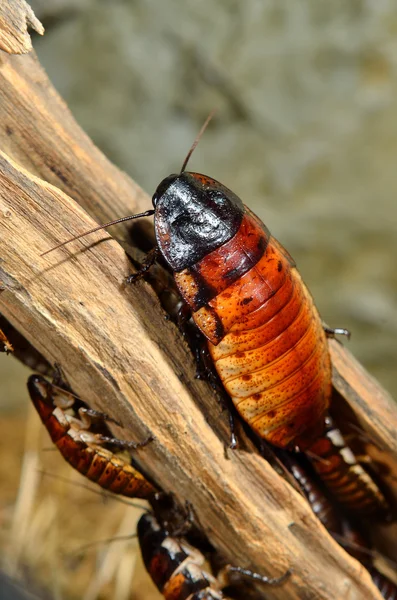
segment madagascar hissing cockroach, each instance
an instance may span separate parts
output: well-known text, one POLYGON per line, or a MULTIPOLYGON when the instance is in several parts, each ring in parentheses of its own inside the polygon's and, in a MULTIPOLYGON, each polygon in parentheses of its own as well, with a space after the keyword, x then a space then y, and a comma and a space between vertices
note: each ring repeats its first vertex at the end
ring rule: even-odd
POLYGON ((384 517, 388 516, 390 508, 385 497, 372 477, 357 460, 353 452, 346 444, 342 434, 333 422, 330 416, 326 416, 326 433, 316 440, 306 452, 309 457, 315 470, 337 501, 352 514, 363 516, 377 516, 384 517))
POLYGON ((237 574, 267 585, 281 585, 290 574, 290 570, 278 578, 263 577, 250 571, 228 565, 222 569, 216 578, 203 568, 206 559, 198 549, 193 547, 184 540, 169 533, 159 522, 153 513, 148 512, 142 516, 138 523, 137 532, 144 564, 153 581, 166 600, 217 600, 226 599, 221 590, 228 585, 233 574, 237 574))
POLYGON ((373 565, 373 553, 370 542, 356 524, 353 526, 350 520, 344 515, 338 509, 315 480, 315 473, 310 473, 310 465, 305 464, 305 457, 301 456, 283 455, 282 460, 301 486, 312 509, 321 522, 331 534, 344 548, 347 552, 362 563, 368 570, 374 583, 378 588, 385 600, 397 600, 397 586, 373 565))
MULTIPOLYGON (((324 329, 315 305, 289 254, 271 234, 265 225, 245 206, 237 195, 216 180, 198 173, 185 171, 188 160, 206 124, 207 120, 185 160, 180 173, 168 176, 159 185, 152 199, 153 209, 111 223, 153 215, 157 244, 142 267, 145 273, 160 254, 173 273, 179 292, 190 309, 195 323, 207 340, 208 350, 220 379, 239 413, 259 436, 279 447, 306 447, 321 434, 331 395, 331 363, 324 329)), ((73 239, 110 225, 106 224, 73 239)), ((138 279, 139 273, 129 277, 130 281, 138 279)))
POLYGON ((290 255, 270 233, 266 226, 245 206, 237 195, 217 181, 203 174, 185 171, 188 160, 202 132, 203 127, 184 162, 180 173, 168 176, 159 185, 152 199, 153 209, 97 227, 56 246, 53 250, 83 236, 118 222, 153 215, 157 245, 149 253, 141 271, 129 277, 127 281, 134 281, 154 263, 159 254, 173 273, 176 285, 191 314, 193 321, 206 339, 207 350, 222 384, 240 415, 260 437, 281 448, 309 448, 321 435, 325 426, 325 416, 331 400, 331 364, 326 336, 335 332, 347 334, 346 330, 332 330, 323 326, 311 296, 303 282, 290 255))
MULTIPOLYGON (((278 578, 268 578, 238 567, 226 566, 222 579, 217 580, 200 568, 205 560, 201 553, 174 537, 170 537, 169 530, 175 535, 177 531, 185 529, 186 515, 179 510, 172 496, 160 492, 137 470, 104 446, 111 446, 130 450, 147 444, 149 440, 137 444, 116 439, 109 436, 103 421, 111 420, 107 415, 86 407, 83 402, 67 390, 50 383, 40 375, 32 375, 27 382, 32 401, 49 433, 52 440, 68 463, 86 477, 108 491, 128 497, 146 499, 156 514, 149 512, 143 515, 138 526, 138 535, 145 565, 156 584, 168 600, 220 600, 224 598, 220 587, 226 585, 228 574, 237 573, 265 584, 280 585, 290 574, 290 570, 278 578)), ((189 522, 188 527, 207 546, 207 539, 189 522)))
POLYGON ((333 533, 340 534, 342 530, 339 516, 333 504, 329 500, 310 472, 310 464, 305 464, 305 457, 301 456, 298 457, 290 453, 286 453, 281 456, 283 462, 298 483, 300 488, 303 492, 309 503, 314 513, 327 530, 333 533))
POLYGON ((151 438, 141 443, 135 443, 112 438, 104 423, 105 420, 112 420, 104 414, 86 407, 83 402, 68 391, 52 384, 39 375, 32 375, 28 381, 28 389, 33 403, 52 440, 68 463, 86 477, 111 492, 129 497, 149 499, 156 494, 157 490, 138 470, 108 449, 108 447, 129 450, 133 450, 148 443, 151 438))

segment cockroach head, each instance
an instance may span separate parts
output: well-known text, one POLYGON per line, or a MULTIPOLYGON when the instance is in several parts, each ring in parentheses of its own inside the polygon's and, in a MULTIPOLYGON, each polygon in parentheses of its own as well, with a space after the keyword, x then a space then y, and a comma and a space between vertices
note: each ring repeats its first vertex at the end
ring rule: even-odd
POLYGON ((178 175, 171 175, 163 180, 159 185, 153 197, 153 205, 155 209, 155 226, 157 242, 164 257, 174 271, 179 271, 194 264, 234 236, 239 228, 244 212, 244 208, 240 199, 230 190, 215 180, 202 174, 187 172, 183 172, 178 175))

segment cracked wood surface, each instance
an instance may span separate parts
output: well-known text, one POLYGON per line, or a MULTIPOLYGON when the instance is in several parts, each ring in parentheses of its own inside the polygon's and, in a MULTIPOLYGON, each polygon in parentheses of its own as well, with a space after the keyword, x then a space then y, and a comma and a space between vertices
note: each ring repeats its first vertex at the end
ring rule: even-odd
POLYGON ((32 51, 32 45, 30 36, 27 28, 31 28, 41 35, 44 35, 44 28, 40 21, 36 18, 34 13, 30 6, 23 0, 13 0, 9 2, 2 0, 0 3, 0 49, 11 54, 24 54, 32 51))
MULTIPOLYGON (((118 434, 140 440, 150 431, 156 436, 155 442, 138 453, 144 469, 162 488, 174 491, 182 502, 188 498, 193 504, 199 520, 213 543, 233 563, 275 576, 291 566, 295 573, 282 588, 262 588, 267 598, 381 598, 365 570, 332 540, 315 518, 304 499, 273 471, 247 441, 245 449, 224 456, 224 445, 228 439, 227 423, 208 385, 194 379, 194 363, 177 330, 165 319, 152 290, 144 281, 128 289, 123 281, 131 268, 119 245, 102 232, 41 259, 39 255, 57 242, 93 226, 93 222, 72 198, 100 222, 148 208, 150 202, 143 191, 104 157, 74 121, 32 53, 22 57, 4 55, 0 55, 0 136, 2 153, 0 164, 0 278, 5 289, 0 295, 0 311, 50 360, 60 362, 74 388, 88 403, 110 413, 127 428, 118 434)), ((395 451, 395 438, 389 435, 397 420, 395 408, 379 387, 380 405, 374 404, 372 390, 363 381, 363 374, 352 369, 355 362, 342 346, 330 343, 335 369, 334 384, 365 427, 373 428, 377 442, 391 452, 395 451)), ((118 227, 118 236, 123 235, 123 227, 118 227)))
POLYGON ((92 226, 93 222, 76 203, 58 189, 32 176, 2 154, 0 162, 1 257, 0 276, 6 288, 0 295, 0 310, 50 360, 60 363, 73 387, 88 403, 105 411, 125 426, 122 436, 140 440, 153 433, 156 441, 137 453, 145 471, 163 488, 175 492, 180 500, 192 502, 199 521, 215 545, 234 563, 276 576, 292 567, 294 574, 281 588, 265 589, 268 598, 380 598, 363 568, 343 551, 322 528, 305 501, 248 445, 246 450, 224 453, 228 435, 226 422, 208 385, 194 379, 194 365, 172 324, 166 321, 149 286, 144 281, 130 288, 123 285, 129 270, 126 257, 119 245, 102 232, 43 258, 39 255, 57 240, 92 226))

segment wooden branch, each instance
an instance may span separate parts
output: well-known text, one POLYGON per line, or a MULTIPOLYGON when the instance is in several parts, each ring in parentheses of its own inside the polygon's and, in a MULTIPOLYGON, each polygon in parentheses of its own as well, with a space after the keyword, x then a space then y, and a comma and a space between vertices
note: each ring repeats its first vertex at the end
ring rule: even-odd
MULTIPOLYGON (((290 566, 294 572, 291 580, 280 588, 261 590, 269 598, 381 598, 365 570, 336 544, 317 521, 303 498, 272 470, 247 442, 246 451, 229 452, 229 460, 224 457, 224 444, 228 439, 228 427, 209 386, 195 380, 193 362, 177 330, 165 320, 155 295, 145 282, 126 288, 123 281, 130 269, 124 253, 114 240, 93 244, 92 236, 44 258, 38 255, 59 241, 93 226, 93 222, 71 198, 76 199, 101 221, 147 208, 147 197, 126 176, 109 163, 74 122, 64 103, 60 100, 33 55, 3 58, 0 74, 0 138, 7 155, 0 155, 0 276, 5 290, 0 294, 0 311, 51 361, 60 363, 75 390, 90 404, 110 413, 126 427, 119 436, 143 439, 150 430, 155 436, 155 442, 138 453, 139 461, 160 486, 175 493, 182 503, 189 498, 204 529, 213 543, 233 563, 276 576, 290 566), (69 197, 44 181, 49 181, 68 193, 69 197)), ((103 231, 93 239, 103 240, 109 237, 103 231)), ((365 404, 357 409, 366 412, 365 404)))
POLYGON ((6 288, 0 296, 0 310, 49 359, 60 363, 74 389, 91 404, 105 411, 123 423, 134 439, 142 439, 152 432, 156 441, 138 453, 146 470, 162 488, 175 492, 181 501, 190 500, 201 524, 213 543, 234 563, 277 576, 291 566, 295 575, 281 588, 265 589, 268 598, 301 598, 310 593, 317 598, 380 598, 364 570, 338 546, 319 524, 304 499, 273 471, 271 467, 252 450, 229 452, 229 460, 224 457, 224 445, 228 438, 227 426, 207 385, 195 380, 192 361, 173 326, 166 321, 149 286, 143 282, 127 289, 123 282, 129 270, 125 254, 115 241, 98 242, 109 237, 102 232, 95 235, 97 244, 88 239, 41 259, 39 255, 57 240, 90 227, 94 224, 73 201, 59 190, 34 177, 1 154, 0 165, 1 255, 0 276, 6 288), (199 399, 207 420, 191 396, 199 399))
MULTIPOLYGON (((0 134, 3 151, 32 173, 53 184, 73 198, 92 216, 99 222, 104 222, 124 215, 143 211, 150 207, 150 199, 139 186, 108 161, 76 123, 64 103, 54 90, 35 57, 33 53, 23 57, 3 57, 3 65, 0 71, 0 134)), ((393 433, 397 428, 397 413, 395 404, 390 397, 358 364, 348 351, 336 341, 330 339, 330 344, 334 367, 334 386, 356 414, 359 420, 385 450, 396 456, 396 438, 393 433)), ((116 227, 118 239, 125 236, 124 224, 116 227)))
MULTIPOLYGON (((2 151, 26 168, 32 173, 57 186, 78 202, 89 214, 94 215, 99 222, 106 222, 117 216, 122 216, 143 210, 151 205, 150 199, 142 189, 109 161, 95 146, 74 120, 66 105, 53 88, 33 52, 23 57, 2 55, 0 73, 0 131, 2 151)), ((123 226, 115 227, 118 237, 122 238, 126 229, 123 226)))
POLYGON ((0 49, 12 54, 24 54, 30 52, 32 49, 31 39, 28 30, 29 26, 41 35, 44 35, 44 28, 29 5, 23 0, 12 0, 12 2, 6 2, 2 1, 0 4, 0 49))
POLYGON ((333 381, 334 387, 350 406, 364 431, 370 433, 373 440, 397 462, 397 416, 396 405, 391 397, 374 378, 369 375, 348 350, 335 340, 330 340, 330 347, 333 366, 333 381))

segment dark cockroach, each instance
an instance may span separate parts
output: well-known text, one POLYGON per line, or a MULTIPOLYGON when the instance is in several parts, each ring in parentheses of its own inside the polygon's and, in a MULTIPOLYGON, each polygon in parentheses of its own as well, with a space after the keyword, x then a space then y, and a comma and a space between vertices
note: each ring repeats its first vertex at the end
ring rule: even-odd
POLYGON ((352 514, 364 516, 387 516, 390 509, 387 501, 372 477, 357 460, 353 452, 345 443, 342 433, 335 426, 329 415, 326 419, 326 433, 311 445, 307 452, 315 470, 337 501, 352 514))
POLYGON ((374 583, 378 588, 385 600, 397 600, 397 586, 373 565, 373 554, 369 541, 357 526, 353 526, 348 518, 342 515, 338 509, 315 480, 314 474, 310 473, 310 465, 305 464, 304 456, 299 457, 288 455, 283 455, 283 460, 300 485, 313 511, 332 536, 343 546, 348 553, 358 560, 368 569, 374 583))
POLYGON ((261 576, 244 569, 227 565, 216 578, 203 568, 206 559, 200 551, 188 544, 183 540, 168 533, 152 513, 146 513, 140 518, 137 531, 142 555, 145 566, 153 581, 166 600, 217 600, 226 599, 221 590, 228 585, 233 574, 237 574, 268 585, 281 585, 290 574, 289 570, 281 577, 273 579, 261 576))
POLYGON ((388 578, 377 569, 375 567, 371 567, 368 569, 374 583, 378 588, 380 592, 385 600, 397 600, 397 585, 388 578))
POLYGON ((52 384, 39 375, 32 375, 28 381, 28 389, 33 403, 52 440, 68 463, 82 474, 108 491, 130 497, 149 499, 156 494, 156 489, 139 471, 111 451, 106 447, 133 450, 146 444, 151 440, 140 443, 136 443, 119 440, 111 437, 104 423, 104 418, 109 420, 107 416, 88 408, 70 392, 52 384))
POLYGON ((305 459, 302 455, 298 457, 289 453, 286 453, 281 456, 283 462, 289 470, 298 483, 300 488, 303 492, 316 516, 328 531, 338 534, 342 533, 340 518, 332 502, 328 499, 321 486, 317 482, 315 478, 315 474, 311 472, 310 463, 306 463, 305 459))
POLYGON ((373 582, 380 592, 385 600, 397 600, 397 588, 396 584, 374 566, 373 561, 375 553, 371 550, 371 545, 365 534, 355 526, 345 517, 341 518, 342 532, 341 536, 335 536, 337 541, 344 547, 347 552, 363 564, 370 574, 373 582))

